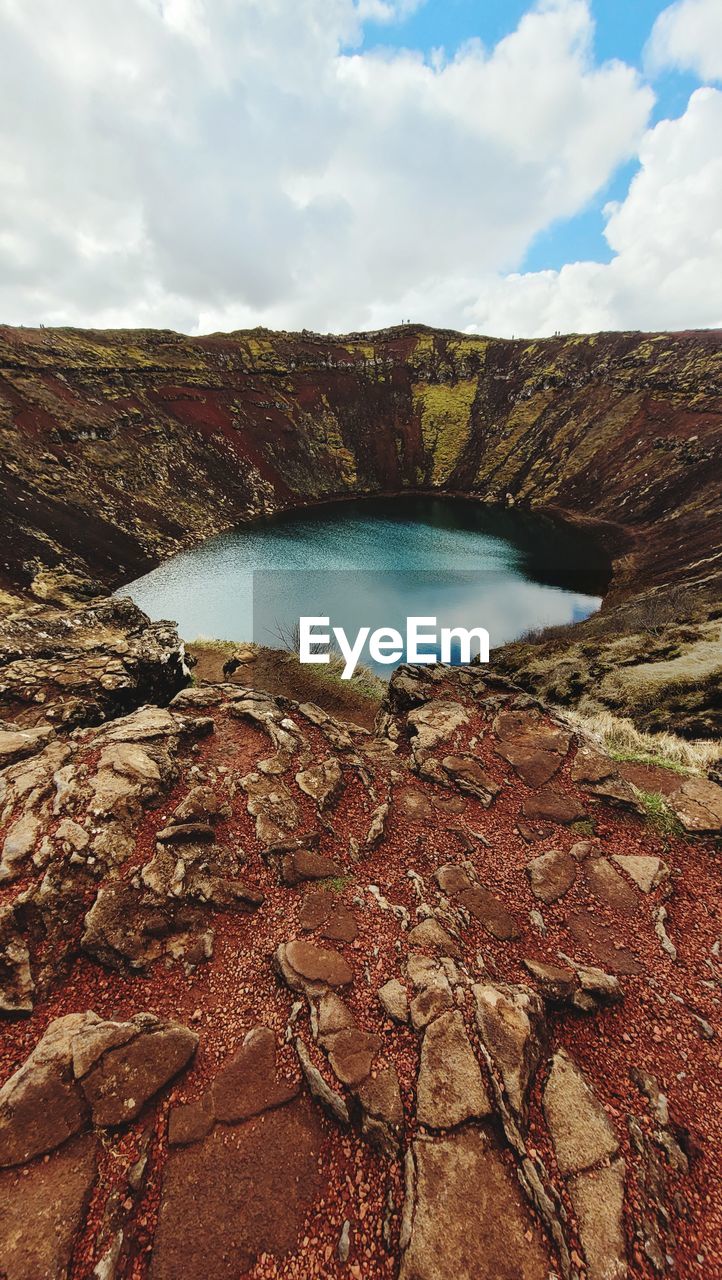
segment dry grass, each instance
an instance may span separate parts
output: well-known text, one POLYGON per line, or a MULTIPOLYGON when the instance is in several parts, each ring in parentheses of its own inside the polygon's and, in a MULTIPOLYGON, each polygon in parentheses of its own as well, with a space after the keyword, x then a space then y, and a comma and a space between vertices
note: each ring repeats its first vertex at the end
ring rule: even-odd
POLYGON ((618 717, 605 710, 587 714, 569 710, 564 713, 571 722, 600 743, 609 756, 617 760, 661 766, 682 774, 705 774, 714 761, 722 757, 722 741, 713 739, 685 740, 670 732, 646 733, 638 730, 630 719, 618 717))

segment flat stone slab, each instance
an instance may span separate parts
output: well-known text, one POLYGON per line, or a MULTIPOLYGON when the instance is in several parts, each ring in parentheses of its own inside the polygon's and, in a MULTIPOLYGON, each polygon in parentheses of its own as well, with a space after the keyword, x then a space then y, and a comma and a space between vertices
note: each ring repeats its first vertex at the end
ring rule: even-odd
POLYGON ((407 1194, 401 1230, 402 1259, 398 1280, 548 1280, 551 1264, 542 1235, 533 1219, 513 1171, 502 1158, 498 1148, 483 1128, 467 1127, 443 1138, 417 1137, 407 1157, 407 1194))
POLYGON ((381 1038, 377 1035, 355 1027, 350 1027, 336 1032, 331 1038, 327 1036, 329 1063, 336 1077, 342 1084, 353 1086, 362 1083, 369 1076, 374 1059, 381 1046, 381 1038))
POLYGON ((485 887, 478 885, 473 886, 459 894, 456 900, 463 906, 479 921, 490 935, 500 940, 512 940, 520 936, 520 928, 515 918, 498 899, 485 887))
POLYGON ((616 1154, 618 1150, 617 1136, 604 1109, 595 1096, 586 1078, 564 1050, 559 1050, 553 1057, 551 1070, 543 1091, 543 1109, 554 1145, 557 1162, 563 1175, 575 1174, 587 1169, 616 1154))
POLYGON ((0 1172, 0 1273, 7 1280, 59 1280, 69 1274, 75 1239, 83 1225, 96 1174, 98 1142, 96 1138, 87 1135, 73 1139, 47 1161, 33 1164, 20 1176, 14 1171, 0 1172))
POLYGON ((537 788, 546 784, 561 766, 571 743, 571 733, 542 719, 541 713, 537 709, 503 711, 494 720, 494 732, 498 740, 496 748, 499 755, 510 763, 527 786, 537 788))
POLYGON ((580 984, 576 973, 572 968, 552 963, 525 958, 522 962, 529 973, 540 985, 545 995, 553 999, 562 1000, 571 997, 580 984))
POLYGON ((613 910, 630 917, 634 917, 639 909, 640 900, 636 892, 606 857, 588 858, 584 864, 584 872, 591 892, 605 905, 613 910))
POLYGON ((406 818, 412 821, 428 821, 434 815, 434 806, 429 797, 422 792, 405 787, 394 795, 394 805, 406 818))
POLYGON ((318 1168, 323 1139, 319 1116, 308 1099, 300 1098, 279 1109, 235 1127, 218 1126, 200 1142, 171 1151, 163 1176, 160 1209, 149 1274, 153 1280, 235 1280, 254 1265, 261 1252, 281 1258, 296 1248, 310 1203, 319 1197, 325 1181, 318 1168))
POLYGON ((357 937, 358 926, 352 912, 342 904, 337 904, 332 894, 321 890, 307 893, 303 901, 299 915, 299 925, 301 929, 319 932, 322 937, 330 941, 351 942, 357 937))
POLYGON ((617 1159, 607 1167, 582 1173, 569 1180, 569 1191, 578 1223, 580 1238, 587 1262, 589 1280, 625 1280, 628 1273, 623 1217, 625 1170, 624 1161, 617 1159))
POLYGON ((269 1027, 259 1026, 247 1034, 240 1048, 222 1067, 212 1085, 213 1108, 216 1120, 234 1123, 289 1102, 299 1092, 299 1084, 276 1079, 276 1036, 269 1027))
POLYGON ((137 1036, 123 1046, 106 1052, 97 1066, 82 1079, 82 1090, 91 1107, 93 1122, 101 1126, 113 1126, 126 1123, 137 1116, 148 1099, 184 1068, 194 1054, 199 1037, 187 1028, 175 1025, 137 1036))
POLYGON ((465 1027, 462 1012, 456 1010, 442 1014, 427 1026, 423 1040, 417 1086, 417 1119, 421 1124, 438 1129, 453 1127, 468 1119, 483 1117, 491 1113, 491 1105, 480 1067, 465 1027))
POLYGON ((585 808, 577 798, 549 788, 534 793, 525 797, 522 807, 522 814, 531 821, 542 821, 565 825, 582 820, 587 816, 585 808))
POLYGON ((567 923, 570 935, 579 946, 586 948, 601 967, 616 974, 635 974, 643 972, 643 966, 628 946, 620 942, 617 934, 603 924, 588 911, 580 910, 569 915, 567 923))
POLYGON ((300 850, 284 855, 281 864, 281 876, 285 885, 293 886, 302 882, 335 878, 343 876, 345 870, 338 863, 322 855, 308 851, 300 850))
POLYGON ((353 979, 353 972, 350 965, 337 951, 320 947, 309 941, 301 940, 295 940, 280 945, 275 954, 276 965, 282 977, 292 989, 305 991, 310 990, 320 991, 327 987, 342 987, 349 984, 353 979))
POLYGON ((670 868, 664 860, 656 856, 615 854, 612 859, 633 881, 642 892, 648 893, 670 877, 670 868))
POLYGON ((687 778, 681 786, 668 797, 669 803, 680 822, 687 832, 698 834, 722 832, 722 787, 709 780, 698 778, 687 778))

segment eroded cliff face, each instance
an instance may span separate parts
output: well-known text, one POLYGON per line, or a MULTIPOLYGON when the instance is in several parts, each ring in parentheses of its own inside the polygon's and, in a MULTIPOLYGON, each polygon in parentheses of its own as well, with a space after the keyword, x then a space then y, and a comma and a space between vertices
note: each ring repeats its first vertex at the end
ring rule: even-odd
MULTIPOLYGON (((435 489, 477 495, 481 501, 541 508, 592 527, 613 558, 613 576, 604 613, 651 595, 657 625, 682 622, 693 629, 710 623, 722 598, 722 339, 717 332, 577 336, 536 341, 507 341, 408 326, 341 338, 256 331, 191 339, 171 332, 0 329, 0 443, 4 504, 0 515, 1 585, 9 608, 27 593, 63 603, 95 581, 116 588, 180 548, 257 515, 342 495, 435 489)), ((711 730, 703 706, 721 703, 718 669, 697 704, 686 709, 687 731, 711 730)), ((514 673, 551 696, 550 680, 533 675, 539 653, 514 658, 514 673)), ((577 662, 574 689, 592 690, 596 677, 577 662)), ((623 613, 611 631, 637 626, 623 613)), ((639 627, 641 657, 649 627, 639 627)))

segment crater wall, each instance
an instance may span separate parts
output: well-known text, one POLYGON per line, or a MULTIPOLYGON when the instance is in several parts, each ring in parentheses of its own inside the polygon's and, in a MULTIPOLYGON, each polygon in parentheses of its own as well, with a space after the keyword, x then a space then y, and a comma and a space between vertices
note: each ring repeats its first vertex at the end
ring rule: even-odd
MULTIPOLYGON (((670 625, 686 625, 688 634, 653 660, 674 661, 690 644, 716 645, 722 595, 722 337, 718 331, 665 334, 620 333, 510 341, 404 325, 396 329, 340 337, 255 331, 192 338, 165 331, 101 331, 0 328, 0 464, 4 499, 0 516, 0 584, 6 609, 27 596, 66 602, 93 582, 115 589, 176 551, 240 522, 299 505, 368 493, 435 490, 539 509, 592 528, 613 559, 613 576, 602 613, 574 636, 651 636, 670 625)), ((596 679, 588 661, 574 659, 561 684, 536 670, 545 652, 558 668, 558 640, 551 648, 505 650, 499 659, 525 683, 563 702, 589 694, 596 679)), ((713 660, 697 664, 702 691, 687 719, 687 732, 710 730, 701 709, 720 698, 720 673, 713 660)), ((630 691, 609 697, 634 711, 630 691)), ((643 657, 638 644, 626 665, 643 657)), ((673 670, 672 686, 686 680, 673 670)))

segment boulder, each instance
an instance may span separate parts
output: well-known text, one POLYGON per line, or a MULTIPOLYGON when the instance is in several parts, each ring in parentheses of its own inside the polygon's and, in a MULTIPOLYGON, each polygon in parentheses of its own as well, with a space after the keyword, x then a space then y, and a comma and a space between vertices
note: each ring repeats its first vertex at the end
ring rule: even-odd
POLYGON ((548 905, 553 903, 566 894, 575 882, 577 867, 575 860, 570 854, 560 849, 552 849, 532 860, 527 866, 532 891, 537 898, 548 905))
POLYGON ((461 703, 449 700, 437 699, 410 711, 407 717, 407 723, 411 736, 411 745, 413 756, 417 763, 424 760, 440 742, 448 740, 457 730, 468 722, 468 713, 461 703))
POLYGON ((90 1107, 72 1072, 72 1042, 75 1034, 87 1025, 88 1021, 97 1022, 96 1014, 69 1014, 51 1023, 31 1054, 15 1074, 8 1079, 0 1090, 0 1168, 22 1163, 40 1154, 51 1151, 88 1126, 90 1121, 90 1107))
POLYGON ((337 988, 350 984, 353 979, 353 971, 344 957, 334 950, 323 948, 305 940, 295 940, 278 946, 274 958, 277 972, 291 989, 308 994, 320 993, 327 987, 337 988))
POLYGON ((404 788, 395 795, 395 802, 401 814, 407 819, 412 821, 427 822, 433 817, 434 807, 429 797, 421 791, 408 788, 404 788))
POLYGON ((173 812, 171 820, 172 824, 184 824, 190 822, 212 822, 220 815, 223 805, 211 787, 203 785, 193 786, 173 812))
POLYGON ((456 784, 461 791, 473 796, 481 802, 484 807, 489 807, 501 788, 500 786, 473 756, 463 755, 448 755, 443 758, 441 763, 444 771, 456 784))
POLYGON ((398 979, 391 979, 377 990, 378 998, 387 1015, 395 1022, 399 1024, 407 1024, 409 1017, 409 1004, 406 990, 398 979))
POLYGON ((11 826, 7 833, 3 844, 0 865, 0 883, 14 879, 21 873, 21 864, 27 860, 33 852, 42 832, 40 820, 33 813, 26 813, 11 826))
POLYGON ((561 1001, 572 997, 579 984, 579 980, 575 971, 570 967, 524 958, 523 963, 526 969, 537 982, 545 995, 552 999, 561 1001))
POLYGON ((302 1038, 297 1036, 294 1042, 300 1065, 311 1095, 328 1113, 337 1123, 345 1127, 351 1123, 347 1105, 343 1097, 327 1083, 320 1071, 313 1063, 306 1045, 302 1038))
POLYGON ((432 984, 424 987, 414 995, 410 1003, 409 1010, 411 1023, 415 1030, 421 1030, 443 1014, 454 1007, 454 1002, 452 990, 446 978, 442 978, 432 984))
POLYGON ((20 759, 40 751, 55 736, 55 731, 51 725, 42 724, 29 729, 12 729, 0 730, 0 768, 4 768, 20 759))
POLYGON ((81 1078, 82 1090, 91 1108, 93 1122, 101 1127, 114 1126, 133 1120, 140 1112, 148 1099, 185 1067, 195 1052, 199 1036, 176 1022, 161 1024, 153 1017, 138 1027, 140 1032, 122 1046, 107 1050, 95 1067, 81 1078))
POLYGON ((384 802, 376 807, 372 813, 371 818, 364 842, 367 849, 375 849, 380 843, 384 836, 386 823, 390 809, 389 802, 384 802))
POLYGON ((411 947, 424 949, 438 955, 444 955, 462 958, 463 954, 461 947, 443 928, 435 918, 429 918, 422 921, 408 932, 408 942, 411 947))
POLYGON ((252 772, 241 778, 241 785, 246 792, 248 813, 255 819, 256 835, 263 846, 270 847, 281 843, 298 827, 299 813, 290 791, 282 781, 264 776, 260 773, 252 772))
POLYGON ((296 773, 295 778, 296 782, 302 791, 313 799, 321 810, 328 808, 338 797, 342 789, 343 781, 341 766, 335 757, 329 756, 320 763, 296 773))
POLYGON ((445 864, 436 870, 435 877, 440 889, 449 897, 453 897, 472 888, 473 883, 466 871, 460 866, 453 864, 445 864))
POLYGON ((644 810, 632 786, 620 774, 616 762, 592 746, 587 745, 580 747, 570 771, 571 779, 586 787, 598 797, 618 806, 643 814, 644 810))

